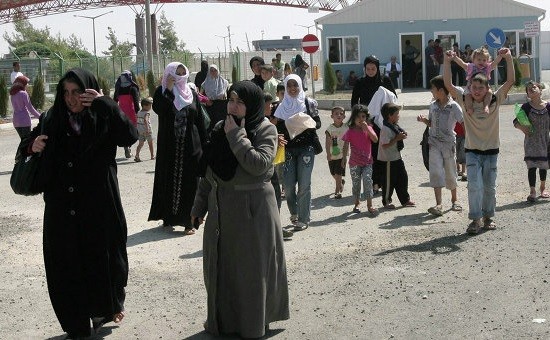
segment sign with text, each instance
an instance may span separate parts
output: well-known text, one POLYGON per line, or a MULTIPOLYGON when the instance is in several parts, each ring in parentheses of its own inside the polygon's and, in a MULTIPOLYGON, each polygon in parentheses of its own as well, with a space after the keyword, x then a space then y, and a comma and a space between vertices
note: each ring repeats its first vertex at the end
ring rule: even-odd
POLYGON ((540 35, 540 22, 538 21, 529 21, 524 23, 524 27, 525 37, 535 37, 540 35))

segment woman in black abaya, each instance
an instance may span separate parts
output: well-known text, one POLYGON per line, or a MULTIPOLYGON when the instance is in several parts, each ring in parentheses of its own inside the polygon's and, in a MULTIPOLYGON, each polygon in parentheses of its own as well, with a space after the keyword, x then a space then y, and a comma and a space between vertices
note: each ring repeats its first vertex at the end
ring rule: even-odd
POLYGON ((125 288, 128 276, 128 264, 126 246, 127 228, 119 192, 115 159, 117 146, 132 145, 137 139, 137 130, 111 98, 101 95, 97 81, 91 73, 79 68, 68 71, 58 84, 53 108, 41 116, 39 124, 21 144, 19 150, 22 155, 41 152, 43 159, 41 171, 47 174, 48 181, 45 186, 43 198, 45 202, 43 248, 48 290, 53 308, 63 330, 68 333, 68 339, 91 336, 90 319, 95 330, 108 321, 120 322, 124 316, 125 288))
POLYGON ((190 235, 196 233, 191 223, 190 214, 194 199, 199 177, 199 162, 206 139, 206 127, 200 111, 199 103, 196 92, 192 91, 187 82, 189 75, 188 69, 182 63, 174 62, 167 65, 162 80, 162 85, 157 88, 153 100, 153 108, 158 117, 157 153, 152 202, 148 220, 162 220, 165 227, 178 225, 185 227, 185 234, 190 235))

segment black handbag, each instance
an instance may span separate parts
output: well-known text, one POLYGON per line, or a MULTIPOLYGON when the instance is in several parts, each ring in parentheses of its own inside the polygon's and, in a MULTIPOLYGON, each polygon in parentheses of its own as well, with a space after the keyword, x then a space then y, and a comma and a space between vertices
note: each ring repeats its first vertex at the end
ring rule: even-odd
MULTIPOLYGON (((28 196, 35 195, 43 192, 45 183, 44 178, 41 173, 41 171, 43 160, 42 153, 35 153, 26 157, 20 154, 16 155, 16 160, 10 179, 10 185, 15 194, 28 196)), ((43 134, 44 126, 44 121, 42 121, 41 132, 40 134, 43 134)))
POLYGON ((43 192, 43 184, 39 175, 41 167, 42 159, 41 154, 34 154, 26 157, 22 157, 18 160, 16 162, 13 169, 10 180, 10 184, 15 194, 28 196, 32 195, 36 195, 43 192))

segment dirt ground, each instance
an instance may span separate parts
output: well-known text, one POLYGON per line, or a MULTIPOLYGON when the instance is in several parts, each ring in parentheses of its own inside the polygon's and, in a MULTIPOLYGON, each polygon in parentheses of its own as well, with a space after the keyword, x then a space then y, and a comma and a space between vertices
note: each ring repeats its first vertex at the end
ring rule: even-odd
MULTIPOLYGON (((419 145, 423 126, 414 119, 421 111, 403 111, 400 124, 410 133, 402 153, 409 176, 409 191, 417 207, 384 211, 374 218, 364 214, 352 214, 351 184, 346 184, 344 199, 332 200, 333 185, 324 155, 317 157, 313 177, 312 222, 310 228, 297 234, 285 244, 290 294, 291 317, 288 321, 273 323, 267 338, 280 339, 550 339, 550 321, 542 322, 536 319, 550 319, 550 264, 549 199, 527 204, 528 189, 526 168, 523 159, 523 136, 511 126, 513 105, 501 108, 501 153, 499 157, 496 219, 499 229, 474 236, 466 236, 467 216, 466 182, 459 182, 459 198, 465 210, 461 212, 450 211, 450 192, 444 191, 443 197, 445 214, 441 217, 431 217, 426 210, 434 204, 433 190, 428 187, 428 174, 423 165, 419 145)), ((124 159, 120 148, 118 162, 121 195, 129 227, 128 244, 130 275, 127 291, 126 317, 119 327, 109 323, 95 339, 212 339, 201 328, 206 316, 206 298, 202 273, 202 228, 193 236, 183 236, 183 228, 168 230, 159 227, 159 222, 147 222, 153 183, 154 161, 136 163, 124 159)), ((65 336, 56 319, 48 298, 42 255, 41 227, 44 204, 41 196, 25 197, 14 195, 8 184, 18 137, 14 130, 0 129, 0 270, 0 339, 61 339, 65 336)), ((281 216, 284 225, 290 220, 284 201, 281 216)), ((329 112, 322 111, 323 128, 329 123, 329 112)), ((375 198, 375 206, 381 207, 380 198, 375 198)))

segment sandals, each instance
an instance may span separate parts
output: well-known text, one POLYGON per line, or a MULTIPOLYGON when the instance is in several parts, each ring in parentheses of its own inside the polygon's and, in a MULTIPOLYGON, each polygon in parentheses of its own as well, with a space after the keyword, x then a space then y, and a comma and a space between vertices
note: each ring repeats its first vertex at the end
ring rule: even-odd
POLYGON ((547 199, 550 198, 550 193, 548 191, 544 190, 543 190, 540 195, 539 198, 547 199))
POLYGON ((533 203, 536 202, 536 197, 534 195, 530 195, 528 196, 527 197, 527 202, 533 203))
POLYGON ((496 230, 496 224, 491 218, 487 217, 484 218, 484 223, 483 228, 487 230, 496 230))
POLYGON ((339 193, 335 193, 334 198, 335 199, 341 199, 342 197, 343 196, 339 193))
POLYGON ((139 157, 135 157, 134 160, 136 162, 141 162, 141 159, 139 157))
POLYGON ((196 231, 194 228, 186 228, 184 231, 184 235, 194 235, 196 231))
POLYGON ((461 205, 455 202, 453 202, 452 205, 451 210, 454 211, 462 211, 463 209, 461 205))
POLYGON ((390 210, 392 210, 396 209, 395 205, 391 203, 387 204, 383 207, 390 210))
POLYGON ((481 227, 480 223, 476 220, 473 220, 468 226, 466 230, 466 232, 470 235, 476 235, 480 232, 481 228, 481 227))
POLYGON ((414 207, 416 206, 415 202, 409 200, 409 201, 402 205, 404 207, 414 207))
POLYGON ((378 213, 378 209, 377 209, 373 207, 368 207, 368 211, 372 216, 376 216, 378 213))
POLYGON ((359 208, 355 207, 352 211, 352 213, 360 214, 359 213, 361 212, 359 208))
POLYGON ((440 206, 433 206, 435 207, 430 207, 428 210, 429 213, 435 216, 442 216, 443 214, 442 210, 440 206))

